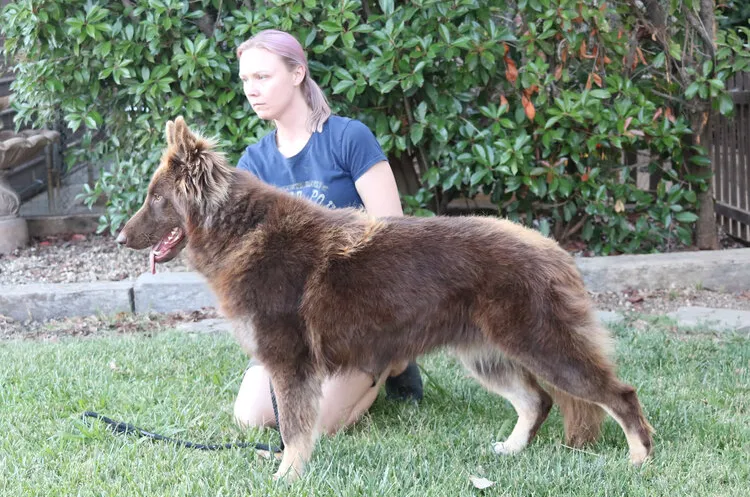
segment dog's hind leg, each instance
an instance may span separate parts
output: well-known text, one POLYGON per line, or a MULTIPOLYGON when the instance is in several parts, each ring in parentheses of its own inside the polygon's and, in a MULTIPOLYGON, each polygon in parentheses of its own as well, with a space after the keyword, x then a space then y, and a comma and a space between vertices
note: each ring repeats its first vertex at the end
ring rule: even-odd
POLYGON ((615 375, 614 367, 609 359, 596 345, 597 341, 590 338, 598 335, 597 324, 591 323, 591 329, 587 329, 585 325, 573 330, 564 329, 554 330, 544 333, 546 340, 515 341, 506 345, 508 354, 534 375, 576 398, 598 405, 611 415, 620 425, 624 432, 630 449, 630 459, 633 464, 640 465, 651 454, 652 446, 651 428, 644 415, 634 387, 621 382, 615 375))
POLYGON ((475 348, 454 350, 456 354, 465 366, 484 387, 508 400, 516 411, 518 418, 515 426, 506 441, 494 443, 494 452, 502 454, 515 454, 524 449, 530 442, 548 415, 553 403, 552 398, 539 385, 533 376, 521 366, 504 357, 501 352, 493 347, 482 346, 475 348))
MULTIPOLYGON (((287 374, 271 374, 272 381, 278 405, 280 430, 285 446, 280 466, 274 476, 274 480, 282 478, 288 481, 294 481, 304 473, 305 466, 312 453, 316 439, 320 399, 321 395, 321 380, 314 374, 304 374, 297 370, 295 375, 291 376, 287 374)), ((295 369, 291 367, 286 371, 295 369)))

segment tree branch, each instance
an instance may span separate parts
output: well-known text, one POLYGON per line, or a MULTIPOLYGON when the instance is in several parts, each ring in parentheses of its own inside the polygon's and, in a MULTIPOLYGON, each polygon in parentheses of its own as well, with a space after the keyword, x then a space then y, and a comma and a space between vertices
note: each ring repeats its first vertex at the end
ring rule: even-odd
POLYGON ((712 59, 715 57, 715 48, 713 38, 702 21, 684 4, 682 9, 686 19, 694 30, 698 33, 702 40, 705 47, 708 49, 709 55, 712 59))
POLYGON ((571 236, 578 232, 584 225, 589 216, 588 214, 584 213, 584 214, 577 223, 573 225, 569 224, 567 226, 563 233, 562 237, 559 241, 567 240, 571 236))
POLYGON ((137 17, 133 14, 133 10, 135 9, 135 4, 130 0, 121 0, 124 7, 125 7, 126 11, 129 10, 128 15, 129 18, 134 21, 137 21, 137 17))
POLYGON ((678 103, 688 109, 692 111, 699 111, 703 110, 703 106, 698 106, 683 99, 678 97, 660 92, 652 89, 651 92, 654 94, 671 101, 678 103))
MULTIPOLYGON (((417 160, 421 170, 420 173, 423 174, 427 171, 428 166, 428 162, 425 156, 423 148, 419 145, 415 145, 418 153, 417 160)), ((411 106, 408 97, 404 96, 403 100, 405 107, 406 113, 410 128, 414 125, 412 114, 411 106)))
POLYGON ((212 15, 208 12, 204 11, 204 14, 196 23, 201 32, 208 38, 213 37, 214 32, 214 28, 215 22, 212 15))

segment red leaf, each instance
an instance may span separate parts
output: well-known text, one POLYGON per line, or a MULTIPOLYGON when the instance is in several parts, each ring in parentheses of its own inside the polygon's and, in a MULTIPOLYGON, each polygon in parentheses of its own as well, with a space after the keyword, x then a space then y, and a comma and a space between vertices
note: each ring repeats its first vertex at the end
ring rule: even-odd
POLYGON ((674 123, 676 120, 671 108, 669 107, 667 107, 665 113, 666 117, 670 122, 674 123))
POLYGON ((506 65, 506 78, 510 83, 515 85, 518 75, 518 71, 515 63, 507 54, 504 58, 506 65))
POLYGON ((647 63, 644 56, 642 50, 639 48, 641 47, 636 47, 636 52, 638 56, 639 59, 643 65, 647 65, 647 63))
POLYGON ((535 108, 533 104, 526 95, 522 95, 522 103, 526 115, 530 121, 533 121, 535 117, 535 108))

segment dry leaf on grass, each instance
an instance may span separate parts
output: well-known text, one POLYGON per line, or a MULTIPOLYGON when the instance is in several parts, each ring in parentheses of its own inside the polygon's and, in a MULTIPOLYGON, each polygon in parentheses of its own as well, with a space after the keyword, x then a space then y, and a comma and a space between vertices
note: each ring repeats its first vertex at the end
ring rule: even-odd
POLYGON ((496 483, 487 479, 487 478, 470 475, 469 479, 474 487, 481 490, 488 488, 494 485, 496 483))

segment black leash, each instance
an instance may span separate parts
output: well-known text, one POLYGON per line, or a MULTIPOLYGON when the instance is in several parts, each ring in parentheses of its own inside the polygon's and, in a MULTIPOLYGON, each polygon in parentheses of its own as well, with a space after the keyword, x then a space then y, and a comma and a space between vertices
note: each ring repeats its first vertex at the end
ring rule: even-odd
POLYGON ((210 451, 233 448, 245 448, 249 447, 259 450, 274 453, 279 453, 283 452, 284 444, 280 429, 278 410, 275 394, 272 385, 270 385, 271 398, 273 410, 280 436, 280 446, 276 447, 261 443, 235 442, 220 444, 204 444, 191 442, 177 439, 153 433, 125 422, 117 421, 92 411, 85 411, 82 416, 83 419, 90 417, 101 421, 110 426, 115 433, 132 434, 156 440, 170 442, 184 447, 210 451))
POLYGON ((281 434, 281 428, 279 420, 279 415, 278 411, 277 402, 273 386, 269 379, 269 384, 272 406, 275 418, 276 425, 279 431, 280 443, 279 452, 283 451, 285 447, 283 438, 281 434))

